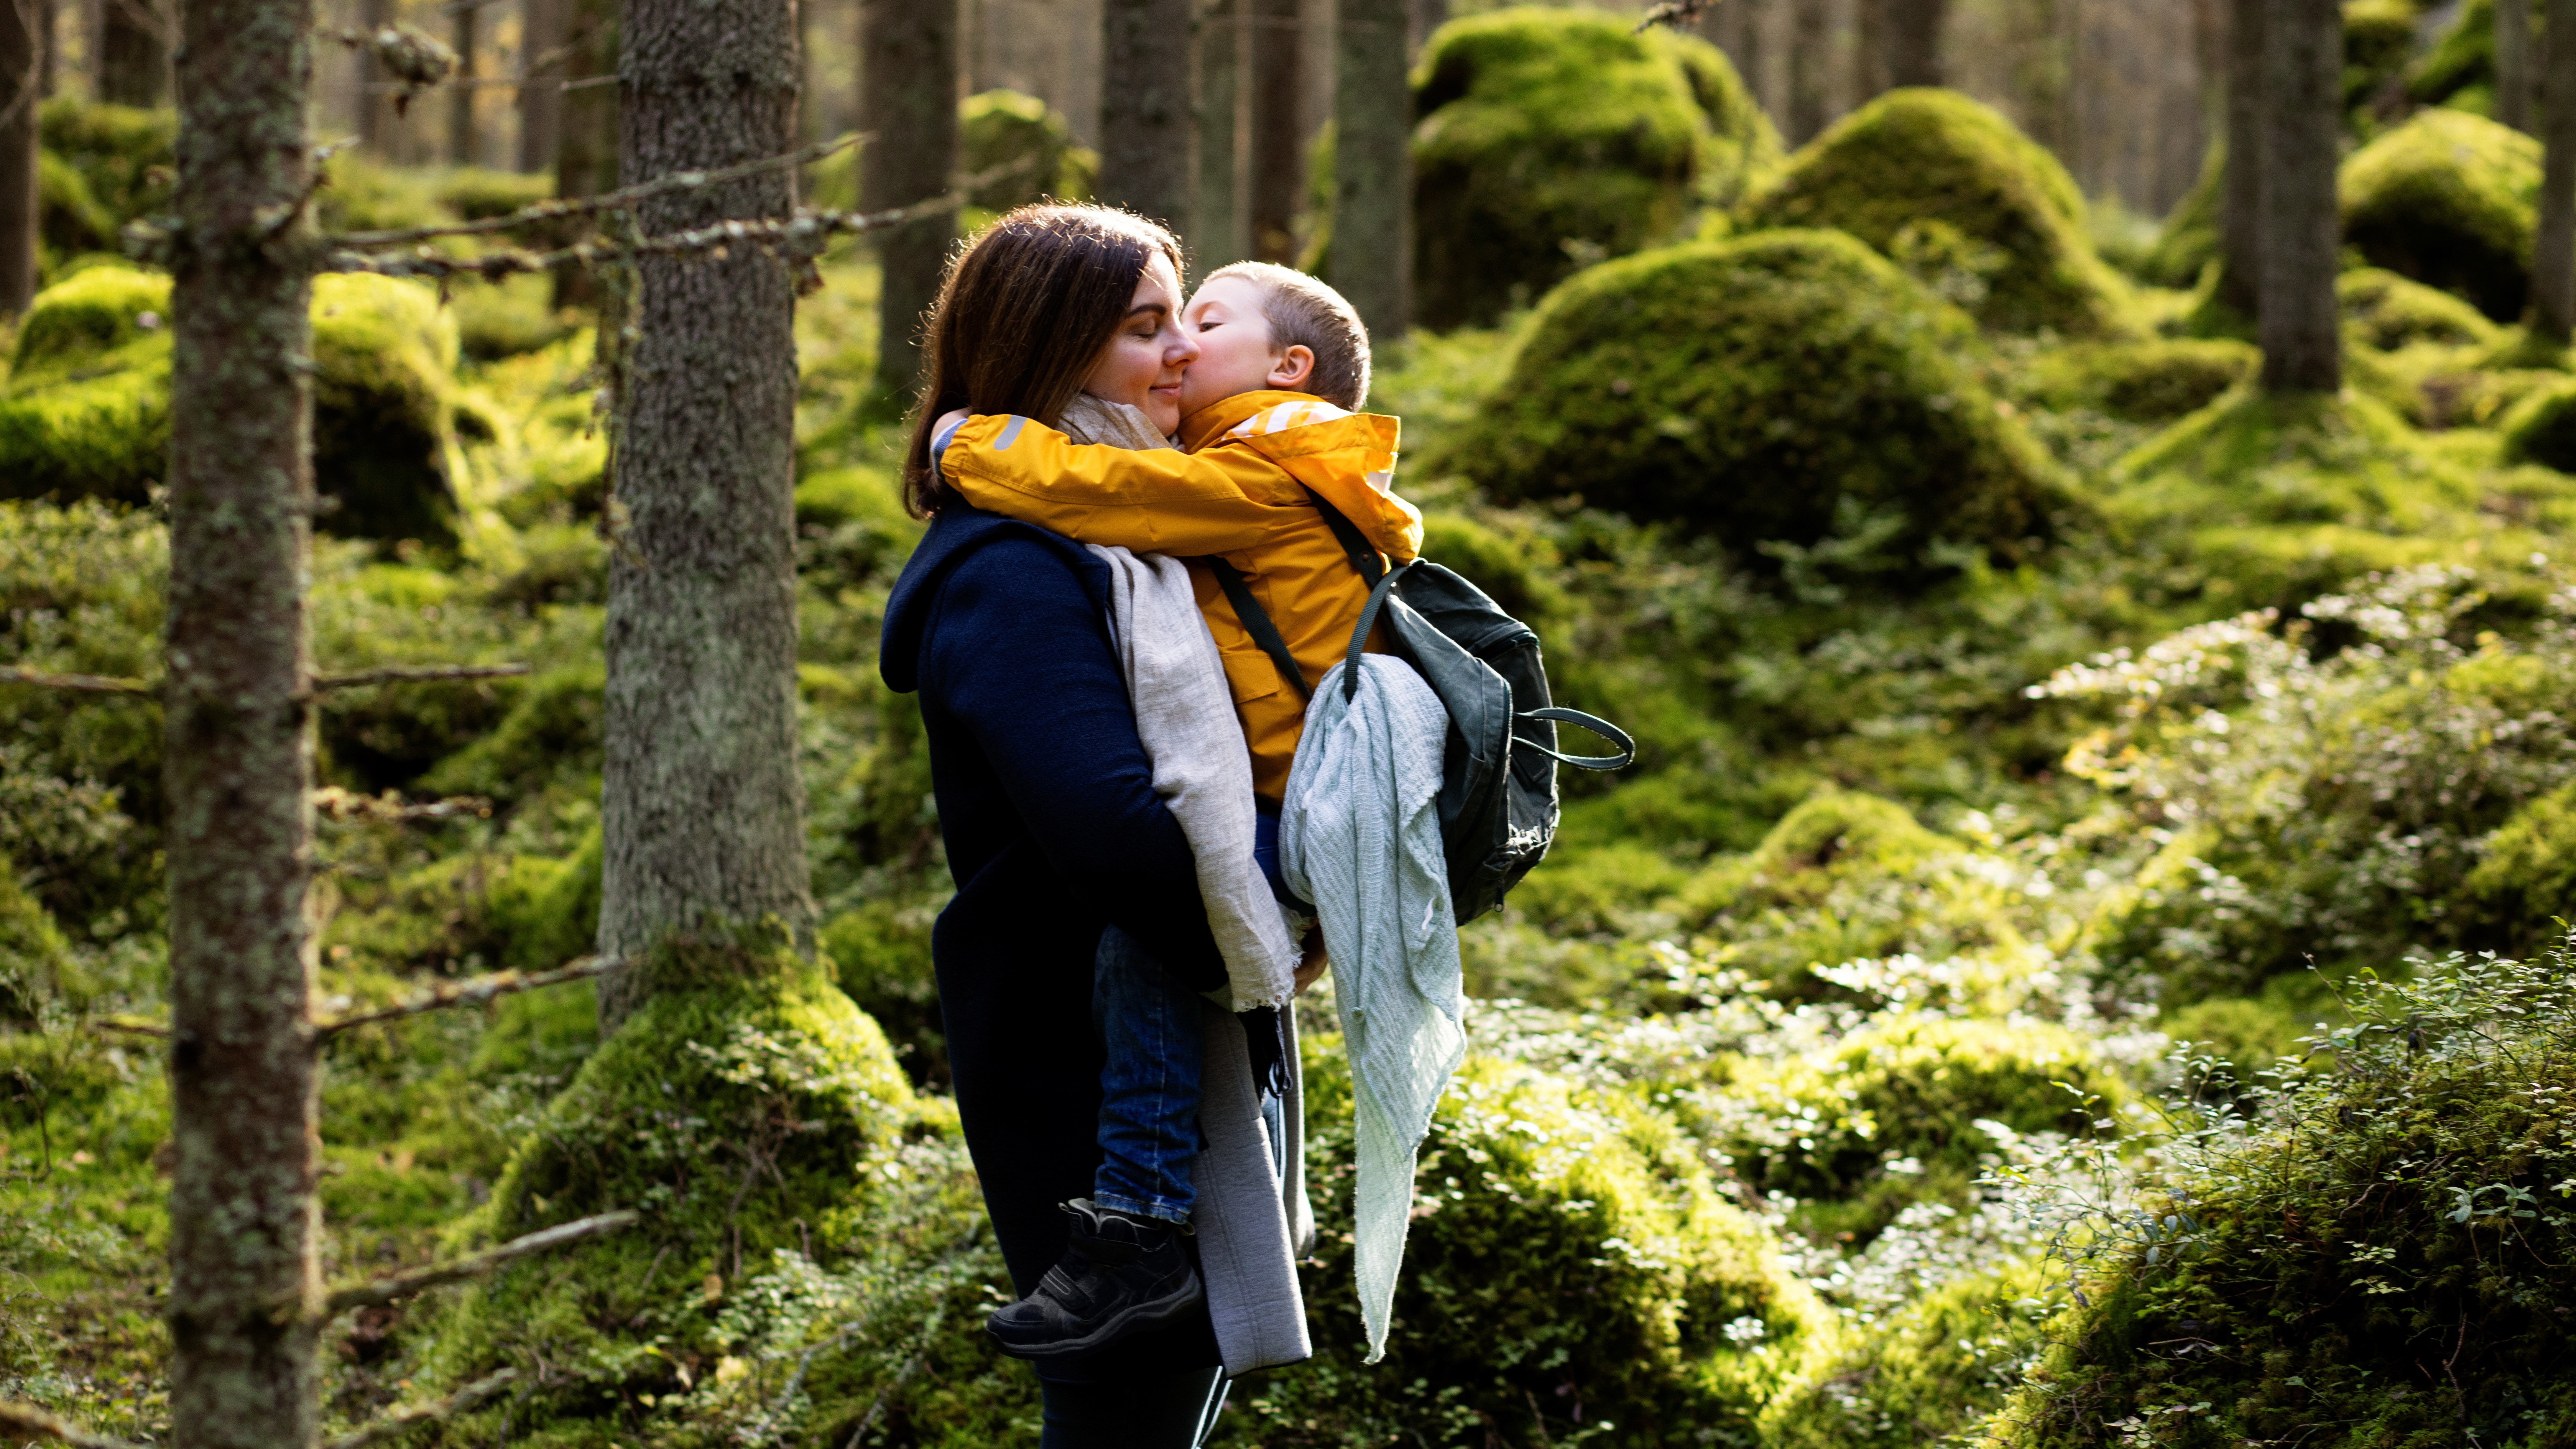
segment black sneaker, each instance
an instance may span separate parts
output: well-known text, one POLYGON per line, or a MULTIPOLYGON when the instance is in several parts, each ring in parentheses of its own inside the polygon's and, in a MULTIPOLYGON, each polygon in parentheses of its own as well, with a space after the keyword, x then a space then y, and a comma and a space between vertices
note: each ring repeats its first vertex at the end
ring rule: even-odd
POLYGON ((1061 1205, 1075 1220, 1066 1256, 1046 1273, 1032 1295, 995 1311, 987 1320, 987 1330, 1003 1353, 1025 1359, 1045 1359, 1091 1352, 1138 1330, 1162 1322, 1202 1301, 1202 1282, 1181 1241, 1182 1231, 1176 1225, 1101 1208, 1085 1197, 1061 1205))

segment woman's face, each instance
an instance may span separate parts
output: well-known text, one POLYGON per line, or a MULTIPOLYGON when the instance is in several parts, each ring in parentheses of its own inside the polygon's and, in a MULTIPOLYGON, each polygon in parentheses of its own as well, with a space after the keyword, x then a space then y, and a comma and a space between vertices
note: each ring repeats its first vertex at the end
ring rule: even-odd
POLYGON ((1142 409, 1158 430, 1168 435, 1179 429, 1182 382, 1191 364, 1200 354, 1199 344, 1182 330, 1180 281, 1169 258, 1158 253, 1140 278, 1127 313, 1085 380, 1083 391, 1107 402, 1128 404, 1142 409))

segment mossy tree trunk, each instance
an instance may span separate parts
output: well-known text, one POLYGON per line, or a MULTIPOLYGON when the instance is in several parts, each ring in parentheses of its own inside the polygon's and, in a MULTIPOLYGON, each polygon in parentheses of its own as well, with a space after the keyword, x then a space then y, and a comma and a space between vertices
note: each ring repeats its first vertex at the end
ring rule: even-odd
MULTIPOLYGON (((673 932, 721 931, 775 917, 808 952, 813 928, 795 736, 796 640, 793 516, 794 282, 785 260, 746 248, 709 256, 645 256, 636 263, 636 339, 628 350, 612 491, 627 516, 609 581, 604 712, 602 955, 636 958, 673 932)), ((627 0, 620 56, 623 173, 640 180, 756 159, 793 149, 799 85, 792 0, 627 0)), ((782 217, 794 208, 792 172, 776 170, 725 185, 658 198, 638 207, 637 222, 649 236, 710 224, 728 217, 782 217)), ((627 972, 599 993, 602 1029, 612 1029, 641 1002, 645 973, 627 972)))
MULTIPOLYGON (((2564 345, 2576 332, 2576 44, 2547 45, 2542 116, 2545 135, 2544 174, 2534 269, 2534 300, 2537 326, 2550 338, 2564 345)), ((2547 0, 2547 35, 2576 36, 2576 0, 2547 0)))
POLYGON ((1788 126, 1791 145, 1803 145, 1824 130, 1829 115, 1826 76, 1831 16, 1827 0, 1792 0, 1793 20, 1789 59, 1789 87, 1788 126))
POLYGON ((2339 0, 2268 0, 2265 20, 2267 64, 2260 342, 2264 351, 2263 386, 2274 393, 2333 392, 2342 385, 2336 285, 2340 236, 2336 186, 2340 133, 2342 27, 2339 0))
POLYGON ((1888 84, 1895 87, 1936 86, 1945 83, 1940 48, 1949 7, 1948 0, 1883 0, 1888 9, 1885 22, 1886 56, 1884 70, 1888 84))
POLYGON ((43 42, 36 0, 0 0, 0 317, 24 315, 35 289, 39 214, 36 105, 43 63, 43 42))
POLYGON ((99 98, 112 103, 148 107, 160 104, 168 89, 169 53, 159 13, 153 9, 152 0, 99 0, 98 53, 95 72, 99 98))
POLYGON ((1252 27, 1251 124, 1249 196, 1251 244, 1258 259, 1291 264, 1297 259, 1296 221, 1302 202, 1306 139, 1298 122, 1304 70, 1298 0, 1247 0, 1252 27))
POLYGON ((2531 22, 2531 0, 2497 0, 2494 31, 2494 64, 2496 84, 2494 118, 2503 124, 2528 133, 2533 129, 2534 71, 2534 49, 2531 22))
POLYGON ((188 0, 176 204, 181 226, 174 267, 164 768, 169 898, 173 1176, 170 1194, 171 1417, 182 1449, 283 1449, 312 1444, 316 1428, 318 1072, 307 1034, 315 963, 307 903, 311 843, 312 707, 304 591, 314 492, 310 464, 310 326, 305 224, 296 217, 309 169, 312 0, 188 0))
POLYGON ((1400 340, 1409 324, 1410 195, 1409 141, 1411 110, 1402 19, 1377 0, 1338 0, 1336 31, 1334 233, 1328 279, 1352 304, 1381 348, 1400 340))
POLYGON ((1247 83, 1250 31, 1244 23, 1250 0, 1214 0, 1199 10, 1195 43, 1195 88, 1194 193, 1188 240, 1201 274, 1251 256, 1248 221, 1249 87, 1247 83))
POLYGON ((1100 135, 1101 166, 1098 189, 1101 200, 1177 228, 1187 223, 1189 214, 1190 112, 1188 92, 1190 19, 1189 0, 1104 0, 1100 135))
POLYGON ((519 125, 517 169, 524 173, 541 173, 554 169, 560 137, 562 58, 556 53, 564 42, 568 0, 521 0, 521 69, 525 82, 518 93, 519 125))
POLYGON ((2224 86, 2226 163, 2221 182, 2219 301, 2251 322, 2261 317, 2262 247, 2266 69, 2265 16, 2269 0, 2230 0, 2224 86))
MULTIPOLYGON (((862 155, 862 202, 869 210, 901 206, 943 193, 951 184, 959 163, 958 97, 959 51, 958 0, 866 0, 862 14, 862 101, 871 138, 862 155)), ((937 296, 956 229, 955 214, 944 212, 880 234, 877 245, 883 271, 877 392, 889 405, 908 405, 917 384, 923 323, 937 296)))

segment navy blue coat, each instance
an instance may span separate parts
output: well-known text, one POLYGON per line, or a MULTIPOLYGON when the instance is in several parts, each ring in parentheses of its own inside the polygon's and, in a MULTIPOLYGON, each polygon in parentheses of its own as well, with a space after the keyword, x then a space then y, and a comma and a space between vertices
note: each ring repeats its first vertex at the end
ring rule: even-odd
MULTIPOLYGON (((1064 1252, 1068 1220, 1055 1205, 1088 1193, 1101 1155, 1096 1144, 1103 1048, 1090 1020, 1093 959, 1104 926, 1117 923, 1194 990, 1222 986, 1226 971, 1206 921, 1189 844, 1157 795, 1107 627, 1109 569, 1079 545, 1047 531, 951 503, 934 521, 890 594, 881 650, 881 676, 897 692, 919 691, 942 833, 958 892, 936 922, 932 946, 959 1113, 1008 1268, 1022 1296, 1064 1252)), ((1081 1370, 1082 1378, 1217 1364, 1213 1335, 1203 1311, 1081 1370)))

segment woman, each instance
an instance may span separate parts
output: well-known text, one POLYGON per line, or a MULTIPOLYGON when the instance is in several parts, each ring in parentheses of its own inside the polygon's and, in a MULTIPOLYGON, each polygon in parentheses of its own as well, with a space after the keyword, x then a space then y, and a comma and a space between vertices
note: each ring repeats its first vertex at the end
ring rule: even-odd
MULTIPOLYGON (((1123 213, 1088 207, 1031 207, 996 222, 953 267, 929 326, 925 389, 906 466, 907 506, 933 522, 889 599, 880 669, 893 689, 919 692, 942 828, 959 892, 936 924, 932 942, 960 1114, 1007 1264, 1021 1296, 1065 1253, 1068 1221, 1057 1205, 1087 1193, 1096 1165, 1103 1051, 1090 1025, 1094 956, 1113 925, 1193 990, 1226 982, 1183 833, 1156 795, 1106 624, 1109 572, 1100 561, 1061 536, 976 511, 952 495, 929 461, 930 423, 954 407, 1055 420, 1078 391, 1138 407, 1165 432, 1178 428, 1180 381, 1199 349, 1181 330, 1180 251, 1169 232, 1123 213)), ((1181 1449, 1198 1441, 1222 1394, 1216 1345, 1204 1306, 1077 1367, 1043 1367, 1044 1449, 1181 1449)))

